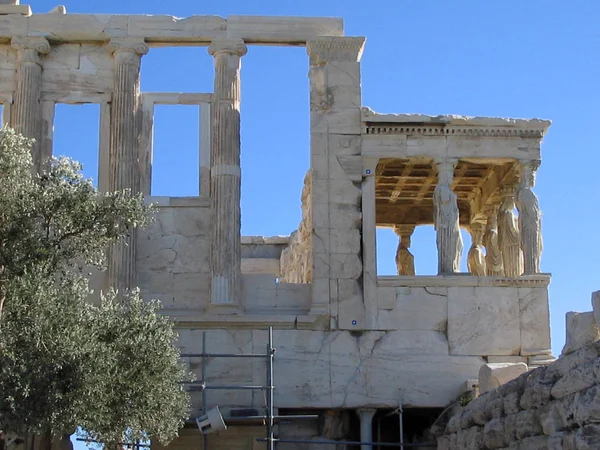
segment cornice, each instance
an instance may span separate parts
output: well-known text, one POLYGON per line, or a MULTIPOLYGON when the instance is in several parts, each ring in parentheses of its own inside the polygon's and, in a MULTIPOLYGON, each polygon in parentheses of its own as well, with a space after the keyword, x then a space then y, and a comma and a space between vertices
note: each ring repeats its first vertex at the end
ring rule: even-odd
POLYGON ((334 61, 357 62, 361 59, 366 39, 365 37, 322 37, 309 40, 306 44, 307 53, 310 57, 311 64, 322 64, 328 62, 334 61))

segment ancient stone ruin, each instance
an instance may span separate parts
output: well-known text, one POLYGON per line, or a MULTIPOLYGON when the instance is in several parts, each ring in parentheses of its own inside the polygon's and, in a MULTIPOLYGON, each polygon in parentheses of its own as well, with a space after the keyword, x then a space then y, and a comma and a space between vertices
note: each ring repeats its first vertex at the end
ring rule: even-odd
MULTIPOLYGON (((98 291, 111 286, 123 289, 139 285, 146 298, 159 298, 180 329, 179 347, 200 381, 192 385, 194 418, 217 406, 228 428, 204 435, 192 419, 172 448, 246 449, 275 448, 332 448, 328 440, 391 443, 437 445, 429 430, 446 407, 477 392, 481 366, 494 364, 512 374, 551 363, 548 294, 549 275, 541 272, 541 216, 534 188, 542 140, 550 124, 547 120, 376 113, 361 103, 361 60, 366 38, 344 36, 342 19, 297 17, 195 16, 182 19, 169 16, 69 14, 61 6, 48 13, 32 14, 30 7, 6 1, 0 5, 0 98, 4 123, 33 138, 36 165, 53 153, 54 112, 56 104, 100 104, 99 189, 106 190, 129 188, 159 205, 155 224, 110 248, 108 272, 96 274, 93 282, 98 291), (299 227, 288 237, 240 236, 240 95, 241 63, 251 45, 305 46, 310 90, 310 169, 298 193, 303 211, 299 227), (200 117, 199 183, 196 197, 155 197, 151 191, 154 107, 160 105, 198 105, 200 117), (140 61, 157 47, 182 46, 205 47, 214 60, 213 92, 140 92, 140 61), (439 274, 430 277, 417 273, 409 242, 415 227, 435 225, 439 274), (389 227, 398 234, 397 276, 377 276, 376 227, 389 227), (464 248, 460 229, 472 234, 472 248, 464 248), (467 257, 469 273, 459 273, 460 260, 467 257)), ((511 386, 529 392, 541 376, 567 373, 550 366, 520 377, 511 386)), ((536 390, 519 401, 525 415, 550 394, 536 390)), ((470 418, 448 430, 458 435, 460 430, 487 426, 470 418)), ((496 419, 516 413, 506 409, 496 419)), ((514 437, 539 434, 537 429, 514 437)), ((490 390, 497 380, 489 375, 490 390)), ((358 448, 341 443, 337 448, 358 448)))

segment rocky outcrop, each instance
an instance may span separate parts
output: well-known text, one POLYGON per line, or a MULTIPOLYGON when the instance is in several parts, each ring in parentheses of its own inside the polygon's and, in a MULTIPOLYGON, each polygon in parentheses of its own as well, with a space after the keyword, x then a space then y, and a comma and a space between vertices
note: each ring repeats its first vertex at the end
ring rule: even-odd
POLYGON ((432 431, 438 435, 438 450, 499 449, 522 450, 551 449, 600 449, 600 341, 596 341, 562 357, 551 364, 530 371, 505 384, 478 397, 463 407, 457 407, 445 425, 432 431))

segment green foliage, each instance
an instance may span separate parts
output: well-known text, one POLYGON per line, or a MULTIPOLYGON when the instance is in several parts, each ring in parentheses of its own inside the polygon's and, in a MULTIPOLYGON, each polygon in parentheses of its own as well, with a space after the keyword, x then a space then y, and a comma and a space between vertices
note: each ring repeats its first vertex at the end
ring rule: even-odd
POLYGON ((104 265, 106 246, 137 227, 147 225, 149 209, 140 196, 133 196, 128 192, 98 193, 90 182, 81 175, 81 165, 66 158, 51 159, 42 175, 33 174, 29 141, 7 129, 3 129, 0 139, 0 427, 4 432, 65 434, 81 426, 91 439, 111 443, 134 439, 154 439, 166 444, 176 436, 188 413, 189 399, 180 382, 191 378, 180 361, 172 321, 159 314, 158 302, 144 302, 137 291, 118 296, 111 292, 98 306, 86 303, 90 292, 84 268, 104 265))

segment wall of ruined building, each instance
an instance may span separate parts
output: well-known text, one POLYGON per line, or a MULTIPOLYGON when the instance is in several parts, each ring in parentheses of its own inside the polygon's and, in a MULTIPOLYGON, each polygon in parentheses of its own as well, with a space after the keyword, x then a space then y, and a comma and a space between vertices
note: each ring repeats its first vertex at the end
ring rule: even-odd
MULTIPOLYGON (((174 314, 178 312, 199 313, 206 310, 210 297, 210 232, 211 222, 210 199, 198 197, 152 197, 148 200, 157 205, 153 223, 145 229, 139 231, 137 245, 137 282, 142 294, 146 298, 159 299, 167 310, 174 314)), ((278 262, 285 238, 245 237, 243 246, 242 303, 246 314, 290 315, 307 314, 310 307, 311 292, 309 285, 277 282, 278 273, 273 266, 273 261, 278 262)), ((97 273, 92 284, 96 287, 102 286, 103 275, 97 273)))
POLYGON ((312 179, 310 169, 306 174, 301 196, 301 202, 302 218, 297 230, 291 234, 288 247, 282 251, 280 263, 280 281, 290 283, 310 283, 312 279, 312 225, 311 192, 312 179))
POLYGON ((382 277, 377 289, 378 299, 377 328, 384 330, 410 330, 442 334, 450 355, 474 355, 493 358, 495 363, 503 360, 502 356, 510 356, 507 361, 513 362, 515 357, 520 356, 523 363, 536 365, 536 359, 550 354, 550 343, 548 290, 549 276, 539 275, 513 280, 491 277, 474 277, 470 276, 448 277, 382 277))
MULTIPOLYGON (((298 320, 287 322, 280 320, 272 334, 276 351, 274 362, 275 406, 279 408, 355 408, 366 406, 385 408, 397 408, 401 394, 405 405, 419 407, 440 407, 448 404, 461 394, 466 380, 475 376, 486 359, 476 356, 449 356, 446 340, 441 333, 430 333, 408 330, 354 333, 347 331, 325 331, 301 329, 305 324, 298 320)), ((241 324, 232 330, 216 329, 219 324, 207 324, 205 316, 194 323, 191 315, 182 319, 179 342, 183 353, 199 352, 202 347, 203 332, 205 331, 207 352, 238 353, 264 353, 267 345, 267 329, 241 329, 241 324)), ((228 358, 212 358, 206 361, 206 381, 213 384, 262 385, 266 382, 266 364, 263 359, 239 360, 228 358)), ((206 392, 208 407, 264 407, 264 398, 262 392, 233 390, 229 391, 211 390, 206 392)), ((192 369, 200 377, 201 357, 188 360, 192 369)), ((198 413, 201 403, 200 393, 193 393, 193 411, 198 413)))
POLYGON ((165 308, 196 309, 205 307, 209 303, 210 281, 210 228, 211 224, 210 201, 196 197, 174 198, 167 197, 161 198, 153 197, 159 205, 152 224, 145 229, 139 231, 137 246, 137 282, 144 297, 159 299, 165 308))

